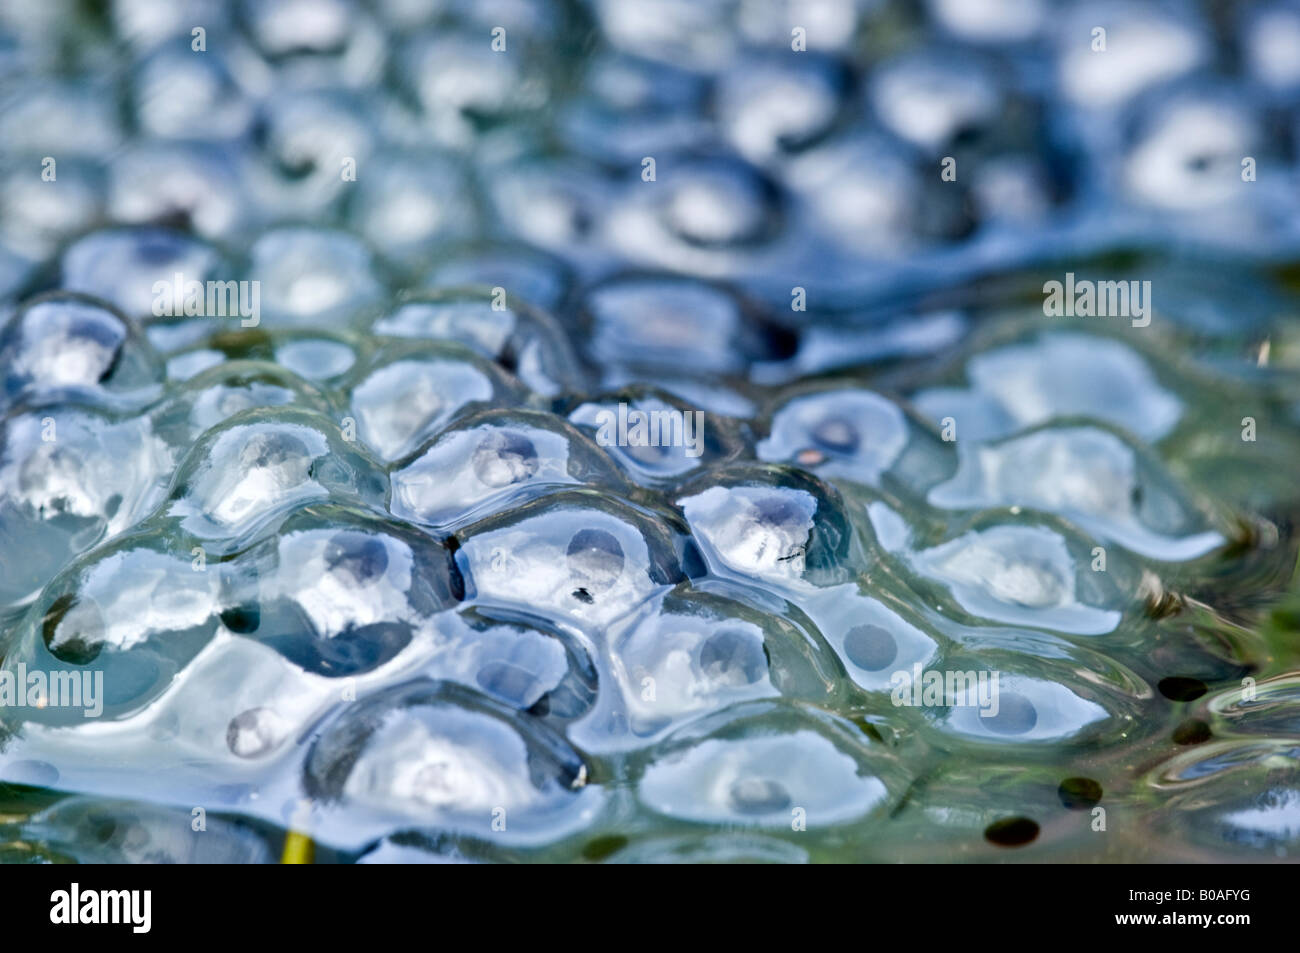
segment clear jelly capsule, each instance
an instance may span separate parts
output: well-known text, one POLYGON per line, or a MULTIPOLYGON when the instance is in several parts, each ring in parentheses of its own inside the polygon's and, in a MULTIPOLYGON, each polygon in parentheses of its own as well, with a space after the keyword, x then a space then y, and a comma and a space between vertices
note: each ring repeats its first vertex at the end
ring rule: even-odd
POLYGON ((767 59, 748 59, 720 77, 716 94, 716 104, 725 136, 741 155, 753 162, 762 164, 803 148, 829 133, 845 108, 849 79, 847 70, 839 61, 812 53, 806 56, 788 57, 783 54, 767 59))
POLYGON ((1168 435, 1183 417, 1184 401, 1163 385, 1147 360, 1120 341, 1079 333, 1050 332, 1022 342, 972 355, 965 369, 972 390, 967 392, 937 388, 919 392, 913 399, 918 408, 937 420, 952 416, 962 440, 988 440, 1059 417, 1088 417, 1124 428, 1146 441, 1156 441, 1168 435))
POLYGON ((1118 592, 1108 573, 1095 573, 1091 566, 1095 558, 1083 541, 1072 541, 1045 526, 1005 525, 975 531, 911 555, 910 562, 919 572, 944 584, 964 610, 985 619, 1079 635, 1099 635, 1114 631, 1121 621, 1124 596, 1118 592), (1081 590, 1093 590, 1089 599, 1081 590))
POLYGON ((676 499, 714 574, 756 580, 781 588, 802 591, 843 583, 866 569, 866 556, 838 493, 809 474, 776 466, 735 466, 712 471, 679 489, 676 499))
POLYGON ((4 375, 3 403, 8 407, 21 400, 43 404, 70 399, 114 407, 138 405, 156 394, 162 370, 156 355, 133 324, 106 304, 83 295, 59 292, 40 296, 24 302, 0 330, 0 362, 4 375))
POLYGON ((1165 474, 1117 435, 1098 427, 1048 427, 990 443, 959 447, 959 467, 952 479, 931 489, 927 498, 932 505, 952 509, 972 509, 996 506, 1025 506, 1061 515, 1102 541, 1112 540, 1133 551, 1158 560, 1177 562, 1197 558, 1221 545, 1225 538, 1215 530, 1205 528, 1202 519, 1165 474))
POLYGON ((477 409, 516 402, 520 395, 518 387, 489 362, 460 346, 411 341, 394 342, 367 356, 349 374, 342 387, 349 396, 349 409, 356 422, 356 437, 382 460, 389 462, 405 457, 459 416, 477 409))
POLYGON ((477 412, 459 421, 390 472, 392 491, 390 509, 397 518, 441 529, 454 528, 562 488, 587 484, 607 489, 621 486, 622 479, 607 457, 582 434, 555 416, 534 411, 501 409, 477 412))
POLYGON ((755 0, 734 9, 734 29, 742 36, 756 45, 784 49, 791 48, 792 30, 787 24, 799 24, 804 28, 809 51, 851 54, 857 31, 867 25, 873 16, 881 11, 882 4, 874 0, 755 0))
POLYGON ((325 0, 307 4, 299 0, 257 0, 240 4, 242 19, 247 34, 275 70, 278 81, 287 85, 310 85, 335 82, 350 86, 359 86, 378 80, 386 55, 386 41, 383 31, 362 6, 349 0, 325 0))
POLYGON ((703 113, 707 87, 704 78, 692 72, 633 57, 606 53, 595 57, 583 77, 583 92, 564 106, 559 122, 567 144, 573 151, 615 166, 638 167, 643 157, 657 153, 682 151, 707 144, 711 129, 703 113))
POLYGON ((1212 50, 1202 24, 1187 4, 1174 3, 1137 6, 1116 2, 1077 4, 1056 25, 1058 78, 1062 95, 1071 103, 1089 109, 1112 109, 1120 106, 1145 89, 1186 74, 1206 63, 1212 50), (1093 48, 1098 39, 1095 29, 1104 24, 1104 54, 1093 48))
POLYGON ((277 229, 263 234, 251 247, 248 280, 260 282, 261 319, 271 328, 300 327, 329 328, 344 327, 354 315, 376 304, 383 293, 369 250, 356 239, 344 233, 301 227, 277 229))
POLYGON ((833 666, 824 645, 786 620, 716 594, 694 591, 682 586, 649 602, 642 610, 609 626, 603 637, 601 691, 595 709, 569 730, 569 737, 586 750, 609 751, 647 746, 690 720, 740 702, 782 695, 822 700, 833 685, 833 666))
POLYGON ((170 450, 145 418, 117 420, 91 408, 66 405, 34 412, 19 410, 0 420, 0 538, 23 545, 0 549, 0 606, 8 606, 32 596, 74 557, 135 524, 159 502, 174 463, 170 450))
POLYGON ((57 179, 47 181, 32 173, 31 160, 4 160, 0 165, 0 242, 15 261, 6 267, 18 272, 2 286, 8 293, 26 283, 28 269, 47 261, 69 240, 98 224, 104 216, 102 173, 97 163, 65 157, 57 167, 57 179))
POLYGON ((229 630, 267 644, 306 671, 334 678, 360 675, 380 667, 400 654, 435 613, 461 599, 464 585, 446 549, 429 535, 366 515, 331 507, 310 507, 287 519, 273 536, 226 563, 223 596, 228 605, 221 619, 229 630))
POLYGON ((1266 145, 1259 117, 1237 96, 1210 93, 1197 95, 1186 94, 1151 107, 1123 161, 1122 180, 1125 196, 1137 203, 1172 213, 1197 212, 1239 216, 1255 196, 1252 183, 1242 180, 1242 156, 1251 156, 1262 162, 1272 149, 1266 145))
POLYGON ((760 324, 733 293, 713 284, 695 279, 670 276, 625 275, 603 282, 586 291, 580 311, 588 332, 588 356, 597 365, 625 365, 645 371, 681 374, 683 370, 699 375, 736 374, 745 370, 749 362, 782 356, 792 350, 791 342, 760 324))
POLYGON ((1242 9, 1239 26, 1240 40, 1243 47, 1246 71, 1259 82, 1281 94, 1293 92, 1300 83, 1300 22, 1300 10, 1292 3, 1284 2, 1242 9))
POLYGON ((665 816, 698 823, 793 829, 797 821, 812 829, 856 822, 881 814, 892 798, 885 777, 893 781, 893 772, 840 725, 771 707, 751 716, 746 709, 737 709, 730 723, 716 719, 691 725, 660 745, 638 784, 638 797, 649 810, 665 816))
POLYGON ((787 227, 787 199, 779 183, 759 169, 729 155, 661 156, 662 179, 656 165, 654 181, 632 180, 619 194, 617 204, 606 214, 609 245, 626 258, 642 266, 720 277, 762 267, 757 263, 777 261, 793 239, 787 227))
POLYGON ((565 490, 478 522, 458 534, 457 563, 470 585, 468 597, 486 604, 516 607, 584 628, 599 627, 630 611, 661 588, 676 585, 690 571, 699 572, 698 557, 680 521, 670 513, 634 507, 597 491, 565 490))
MULTIPOLYGON (((988 681, 988 700, 986 704, 979 682, 980 670, 972 669, 976 676, 974 691, 967 687, 965 696, 954 696, 962 703, 951 705, 941 717, 945 731, 981 740, 1009 743, 1060 741, 1078 735, 1092 726, 1099 726, 1112 717, 1106 708, 1091 699, 1077 694, 1066 684, 1005 672, 997 672, 997 684, 988 681), (972 705, 970 694, 976 695, 972 705)), ((905 695, 908 688, 898 687, 905 695)))
POLYGON ((1024 42, 1036 37, 1046 23, 1048 7, 1042 0, 927 0, 926 6, 933 20, 946 31, 967 42, 997 44, 1024 42))
POLYGON ((573 279, 570 268, 559 258, 526 245, 492 243, 453 250, 440 260, 427 277, 425 284, 431 289, 476 286, 505 289, 507 301, 522 301, 550 313, 564 303, 570 292, 573 279))
POLYGON ((479 213, 470 189, 467 171, 450 157, 436 152, 382 153, 366 164, 365 176, 358 176, 356 192, 348 197, 347 219, 362 237, 390 261, 408 269, 425 266, 434 249, 477 238, 479 230, 479 213))
POLYGON ((828 371, 856 368, 938 353, 961 343, 969 329, 969 321, 964 313, 948 309, 905 314, 891 320, 860 321, 853 313, 809 313, 799 332, 797 351, 786 360, 755 367, 751 376, 756 383, 773 384, 813 377, 828 371))
MULTIPOLYGON (((170 766, 170 784, 179 796, 192 790, 211 790, 214 783, 233 782, 217 800, 246 809, 257 807, 250 797, 261 783, 270 783, 282 761, 299 761, 298 742, 320 717, 345 700, 341 684, 357 692, 366 690, 360 679, 343 683, 304 670, 272 647, 230 630, 226 622, 240 623, 238 603, 223 610, 223 628, 188 665, 183 677, 145 712, 138 715, 117 735, 97 738, 100 752, 121 762, 170 766)), ((76 753, 76 760, 93 763, 94 757, 76 753)))
POLYGON ((190 38, 191 23, 207 23, 214 33, 217 26, 223 29, 228 26, 231 10, 217 0, 117 0, 109 5, 109 14, 114 32, 129 45, 137 49, 155 48, 161 41, 182 36, 190 38))
POLYGON ((1291 734, 1300 723, 1300 677, 1286 674, 1242 684, 1238 690, 1216 694, 1209 702, 1209 708, 1223 728, 1234 734, 1264 735, 1276 737, 1291 734))
POLYGON ((661 487, 699 469, 733 458, 743 451, 743 440, 729 422, 654 388, 636 387, 608 396, 580 403, 568 416, 569 421, 591 436, 622 468, 634 482, 644 486, 661 487))
MULTIPOLYGON (((472 143, 480 126, 503 121, 541 106, 545 103, 550 83, 545 74, 528 70, 538 65, 525 47, 521 54, 508 56, 492 49, 492 36, 475 31, 452 28, 427 32, 408 40, 400 55, 401 75, 411 88, 429 126, 441 142, 461 146, 472 143)), ((524 37, 515 37, 515 43, 524 42, 524 37)))
POLYGON ((727 65, 739 55, 739 43, 728 5, 714 0, 695 2, 688 0, 668 0, 653 9, 620 3, 616 0, 600 0, 595 5, 594 14, 600 31, 606 43, 618 50, 654 61, 666 62, 681 67, 710 72, 727 65))
POLYGON ((274 863, 275 859, 264 838, 247 825, 220 817, 206 817, 203 829, 195 830, 190 810, 129 801, 74 796, 36 814, 23 823, 24 836, 85 864, 251 864, 274 863))
POLYGON ((905 54, 880 66, 872 78, 869 92, 872 108, 885 126, 896 135, 929 153, 938 155, 951 148, 960 135, 969 135, 992 123, 1004 107, 1004 96, 987 64, 972 55, 954 56, 951 51, 926 49, 905 54))
POLYGON ((814 622, 822 636, 839 657, 850 679, 861 688, 872 692, 890 691, 893 672, 911 671, 914 664, 930 667, 941 652, 940 639, 895 596, 888 596, 876 587, 868 588, 858 582, 830 588, 810 598, 801 599, 801 607, 814 622))
POLYGON ((1275 746, 1270 749, 1237 745, 1235 751, 1225 751, 1222 745, 1197 757, 1203 769, 1212 757, 1219 762, 1216 770, 1203 770, 1199 776, 1168 793, 1162 792, 1162 805, 1149 821, 1165 840, 1171 838, 1204 851, 1211 850, 1221 857, 1224 851, 1245 861, 1288 859, 1300 848, 1300 773, 1296 772, 1296 746, 1275 746))
MULTIPOLYGON (((927 245, 926 229, 952 234, 964 227, 952 209, 935 209, 935 214, 927 214, 925 186, 912 156, 902 145, 881 135, 852 133, 822 142, 791 158, 782 180, 805 209, 810 231, 842 254, 894 261, 927 245)), ((939 183, 951 191, 952 183, 939 183)))
POLYGON ((588 771, 581 757, 558 735, 540 723, 454 684, 418 679, 375 694, 349 707, 321 731, 308 756, 304 771, 304 790, 325 807, 319 828, 325 839, 359 845, 377 836, 412 827, 519 843, 551 840, 583 825, 599 800, 598 790, 586 786, 588 771))
POLYGON ((468 606, 457 611, 438 614, 433 624, 432 646, 419 671, 432 678, 457 682, 508 705, 537 717, 568 721, 588 713, 595 701, 597 692, 597 671, 585 641, 562 629, 529 616, 468 606))
POLYGON ((261 361, 225 361, 192 377, 181 387, 175 389, 152 414, 154 428, 160 437, 181 451, 187 450, 201 434, 236 414, 251 408, 293 406, 328 415, 333 411, 325 395, 310 384, 281 367, 261 361))
POLYGON ((257 153, 248 153, 241 171, 252 205, 266 221, 294 218, 312 220, 331 219, 338 203, 361 183, 376 146, 376 133, 371 127, 366 103, 357 97, 307 90, 268 98, 257 128, 257 153))
POLYGON ((796 397, 782 404, 772 417, 770 435, 757 444, 756 453, 760 460, 804 466, 830 478, 839 478, 878 487, 882 475, 899 459, 909 440, 909 427, 903 412, 889 400, 871 391, 843 389, 820 392, 796 397))
POLYGON ((107 212, 112 220, 128 225, 164 224, 192 231, 208 239, 228 240, 244 231, 251 215, 233 164, 226 158, 212 154, 198 145, 147 142, 128 149, 114 158, 108 169, 107 212))
POLYGON ((159 696, 217 631, 221 609, 217 573, 196 570, 191 555, 158 535, 137 533, 114 540, 74 562, 46 587, 12 635, 4 664, 12 679, 23 673, 44 678, 49 688, 44 700, 28 697, 26 706, 16 705, 4 709, 11 724, 19 720, 67 727, 128 718, 159 696), (65 694, 76 686, 80 700, 65 694))
POLYGON ((277 336, 273 351, 275 361, 300 377, 318 384, 337 384, 340 377, 352 367, 357 358, 353 344, 341 337, 324 333, 300 332, 287 332, 277 336))
POLYGON ((165 315, 178 317, 186 314, 187 300, 198 306, 195 313, 206 314, 207 298, 205 285, 202 300, 190 294, 189 282, 203 284, 210 279, 234 277, 221 274, 221 258, 212 246, 173 231, 149 227, 114 229, 95 232, 73 243, 61 256, 61 288, 101 298, 138 321, 165 315))
POLYGON ((240 66, 236 57, 214 44, 214 49, 197 55, 180 42, 172 41, 145 57, 129 72, 133 114, 141 129, 149 138, 198 141, 235 141, 246 135, 255 120, 255 103, 234 75, 240 66))
POLYGON ((60 80, 29 78, 8 86, 0 114, 0 139, 5 142, 7 154, 62 158, 82 157, 100 160, 119 146, 122 138, 121 119, 109 85, 60 80))
POLYGON ((285 407, 245 410, 205 433, 189 452, 177 470, 164 514, 208 553, 229 552, 242 547, 272 523, 304 504, 343 501, 381 509, 388 489, 386 476, 370 459, 347 442, 333 421, 309 411, 285 407))
POLYGON ((553 397, 565 390, 580 390, 581 374, 565 334, 548 314, 537 311, 499 286, 491 287, 445 288, 403 298, 396 306, 366 324, 370 332, 382 336, 439 340, 458 342, 502 366, 539 395, 553 397))
POLYGON ((485 183, 493 217, 510 237, 539 247, 562 257, 576 268, 585 271, 610 257, 604 246, 606 212, 616 190, 610 176, 591 164, 565 158, 516 161, 490 171, 485 183))

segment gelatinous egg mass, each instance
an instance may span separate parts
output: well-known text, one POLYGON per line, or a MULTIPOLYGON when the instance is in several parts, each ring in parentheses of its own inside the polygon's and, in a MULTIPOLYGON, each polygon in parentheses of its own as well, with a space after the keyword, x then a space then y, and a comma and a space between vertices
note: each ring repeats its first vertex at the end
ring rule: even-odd
POLYGON ((1016 0, 363 0, 4 4, 0 37, 0 862, 648 862, 1268 862, 1300 858, 1300 480, 1300 8, 1290 0, 1253 4, 1016 0))

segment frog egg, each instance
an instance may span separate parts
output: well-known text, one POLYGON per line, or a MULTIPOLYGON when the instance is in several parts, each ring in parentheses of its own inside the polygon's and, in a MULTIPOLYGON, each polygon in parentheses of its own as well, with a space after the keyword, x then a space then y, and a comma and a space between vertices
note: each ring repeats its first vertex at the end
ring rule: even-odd
POLYGON ((245 201, 233 166, 223 158, 211 155, 199 146, 152 142, 125 150, 112 161, 108 170, 107 209, 110 219, 128 225, 164 224, 191 230, 207 239, 231 239, 245 228, 251 214, 245 201))
POLYGON ((575 429, 565 426, 551 415, 521 410, 491 410, 471 415, 445 431, 391 473, 392 491, 391 510, 397 517, 431 527, 452 529, 561 488, 590 484, 607 488, 620 485, 621 479, 607 458, 575 429))
POLYGON ((523 57, 501 55, 491 48, 491 36, 483 40, 483 34, 453 28, 428 32, 409 39, 401 52, 402 73, 434 134, 440 142, 461 147, 472 143, 480 126, 485 123, 504 120, 542 105, 546 100, 550 84, 544 73, 527 71, 534 57, 525 49, 523 57))
POLYGON ((195 572, 189 553, 173 554, 166 540, 155 534, 126 535, 73 563, 45 588, 15 633, 4 663, 12 673, 20 663, 29 672, 45 671, 47 679, 71 672, 74 680, 97 682, 85 690, 81 705, 32 703, 11 709, 15 718, 35 723, 68 726, 128 718, 157 697, 211 638, 219 625, 220 599, 216 573, 195 572), (91 694, 103 709, 95 713, 91 694))
POLYGON ((871 769, 869 757, 839 737, 804 722, 766 724, 756 718, 747 724, 742 721, 721 736, 703 737, 688 728, 682 739, 671 738, 663 743, 638 784, 638 797, 651 812, 699 824, 718 824, 790 830, 793 818, 799 817, 812 829, 863 821, 881 811, 891 798, 886 783, 871 769))
POLYGON ((996 621, 1082 635, 1099 635, 1116 630, 1123 614, 1119 610, 1086 603, 1080 600, 1076 581, 1082 567, 1089 567, 1087 552, 1072 552, 1063 537, 1045 528, 1029 526, 1000 526, 964 535, 946 543, 914 554, 910 559, 918 571, 947 585, 958 603, 972 614, 996 621))
POLYGON ((1106 708, 1089 698, 1076 693, 1068 685, 1006 672, 998 672, 996 687, 989 680, 990 704, 961 704, 940 710, 939 717, 943 730, 974 739, 996 743, 1057 742, 1076 737, 1086 730, 1097 728, 1113 717, 1106 708))
POLYGON ((623 55, 607 54, 596 57, 584 76, 582 93, 565 106, 559 121, 566 143, 577 153, 614 166, 636 167, 645 155, 683 151, 706 145, 711 131, 703 112, 706 88, 703 78, 686 70, 623 55))
POLYGON ((355 193, 348 198, 347 220, 368 243, 391 261, 408 270, 426 264, 432 249, 477 237, 479 214, 470 194, 467 172, 449 157, 434 152, 420 153, 381 154, 367 164, 365 176, 359 177, 355 193))
POLYGON ((844 110, 849 79, 844 67, 836 61, 811 54, 791 59, 783 55, 768 61, 748 61, 721 77, 715 96, 725 135, 741 155, 753 162, 760 164, 796 151, 827 135, 844 110))
POLYGON ((892 605, 866 594, 857 583, 829 588, 811 599, 801 600, 801 605, 840 659, 853 683, 868 691, 885 693, 891 689, 891 677, 895 671, 911 671, 914 664, 931 667, 940 652, 938 637, 924 628, 917 619, 905 616, 892 605))
POLYGON ((596 363, 621 365, 651 371, 680 373, 684 369, 699 375, 733 374, 742 371, 749 361, 782 356, 787 342, 774 335, 764 335, 762 325, 751 322, 742 302, 733 294, 716 285, 692 279, 667 276, 628 276, 618 277, 592 287, 584 297, 580 310, 589 332, 589 358, 596 363))
POLYGON ((740 440, 726 422, 651 388, 637 388, 622 392, 612 397, 580 403, 569 415, 569 420, 589 434, 636 483, 648 486, 663 486, 697 470, 737 454, 741 446, 740 440))
POLYGON ((1197 558, 1224 543, 1219 532, 1200 528, 1200 519, 1166 478, 1145 463, 1140 467, 1136 451, 1119 437, 1104 430, 1086 427, 1047 428, 959 452, 959 467, 952 479, 929 490, 928 499, 933 506, 962 509, 996 506, 1026 506, 1062 515, 1101 540, 1112 539, 1134 552, 1157 559, 1174 562, 1197 558))
POLYGON ((152 228, 128 228, 94 232, 69 246, 60 260, 61 286, 66 290, 91 295, 106 301, 132 318, 145 319, 151 316, 183 314, 186 286, 190 281, 203 282, 218 275, 222 262, 216 250, 207 244, 168 230, 152 228))
POLYGON ((1240 103, 1228 98, 1185 98, 1160 105, 1150 115, 1124 161, 1123 184, 1128 196, 1140 203, 1173 212, 1210 210, 1241 201, 1251 186, 1241 180, 1241 157, 1260 155, 1261 133, 1257 119, 1240 103))
POLYGON ((1244 9, 1240 29, 1247 70, 1256 80, 1279 92, 1293 91, 1300 82, 1300 10, 1291 4, 1279 3, 1244 9))
POLYGON ((273 355, 276 362, 300 377, 317 384, 337 384, 340 377, 355 364, 357 356, 351 344, 340 338, 309 332, 288 332, 278 337, 273 355))
POLYGON ((0 421, 0 535, 7 539, 26 541, 21 551, 0 551, 0 605, 9 605, 32 596, 75 556, 137 524, 156 504, 173 467, 172 455, 145 419, 118 421, 88 408, 68 407, 34 413, 19 411, 0 421))
POLYGON ((280 518, 299 506, 336 499, 380 508, 387 491, 387 478, 375 464, 350 446, 329 419, 300 409, 282 408, 256 408, 240 412, 203 435, 178 467, 165 513, 182 530, 199 540, 208 554, 240 548, 280 518))
POLYGON ((811 476, 777 467, 735 467, 713 471, 680 489, 677 501, 714 574, 755 579, 780 587, 803 591, 841 583, 865 568, 865 558, 837 493, 811 476))
POLYGON ((131 97, 137 122, 151 138, 210 142, 238 140, 251 129, 255 116, 254 103, 235 77, 237 59, 216 48, 199 56, 174 41, 144 58, 131 73, 131 97))
MULTIPOLYGON (((376 132, 371 128, 365 104, 353 98, 329 96, 313 91, 287 93, 268 99, 255 129, 258 152, 248 155, 242 170, 251 203, 265 221, 293 218, 320 220, 329 217, 346 192, 360 183, 362 169, 366 169, 375 145, 376 132)), ((329 235, 304 228, 289 232, 296 235, 295 243, 308 243, 308 234, 329 235)), ((322 270, 321 282, 331 271, 322 270)))
MULTIPOLYGON (((0 184, 0 239, 15 257, 15 265, 20 268, 48 260, 69 240, 98 224, 103 216, 102 173, 97 164, 67 157, 59 162, 57 180, 47 181, 32 175, 24 163, 7 162, 1 165, 3 180, 0 184)), ((10 291, 17 291, 17 282, 10 291)))
POLYGON ((305 671, 334 678, 362 675, 388 663, 404 650, 434 613, 459 600, 464 586, 444 547, 424 534, 385 525, 373 518, 338 510, 312 508, 287 519, 274 537, 239 555, 230 568, 225 589, 231 606, 222 619, 230 630, 268 645, 305 671))
POLYGON ((683 562, 696 569, 698 559, 680 523, 668 513, 650 514, 594 492, 568 490, 552 494, 474 524, 458 534, 457 565, 474 586, 471 596, 481 603, 523 609, 583 628, 603 625, 630 611, 662 587, 672 586, 684 579, 683 562))
POLYGON ((156 355, 131 322, 99 300, 72 293, 53 293, 26 300, 0 330, 0 366, 4 367, 3 404, 9 406, 20 400, 47 404, 66 397, 119 408, 137 405, 155 394, 162 370, 156 355))
POLYGON ((511 402, 519 391, 495 366, 455 345, 434 345, 421 342, 400 342, 373 354, 350 372, 343 386, 350 396, 350 409, 356 420, 357 437, 382 460, 389 463, 411 453, 459 415, 488 406, 511 402))
POLYGON ((438 615, 434 627, 433 645, 420 669, 423 674, 436 679, 453 681, 481 692, 499 702, 539 717, 567 721, 589 712, 596 697, 597 671, 583 642, 570 633, 535 619, 471 607, 438 615))
POLYGON ((944 29, 960 39, 974 43, 1004 44, 1028 41, 1039 34, 1046 22, 1047 6, 1042 0, 927 0, 926 5, 931 17, 944 29))
POLYGON ((327 806, 320 828, 325 837, 358 846, 376 836, 416 825, 425 829, 501 839, 509 843, 549 841, 582 823, 599 798, 599 792, 585 785, 588 771, 580 756, 557 734, 509 709, 453 685, 420 679, 387 689, 353 705, 321 732, 307 759, 303 778, 307 793, 327 806), (335 822, 333 804, 346 813, 335 822))
POLYGON ((224 361, 209 369, 198 373, 177 389, 153 413, 154 427, 162 438, 182 452, 203 433, 242 411, 258 407, 278 407, 292 405, 324 414, 330 413, 330 406, 323 394, 306 382, 276 365, 257 361, 224 361))
POLYGON ((1082 334, 1060 332, 1040 335, 1027 342, 985 351, 972 357, 967 364, 967 377, 975 392, 961 397, 956 405, 951 399, 960 395, 944 391, 927 391, 917 395, 917 405, 934 417, 955 416, 966 438, 991 439, 1059 417, 1088 417, 1122 427, 1150 442, 1167 436, 1183 416, 1183 401, 1163 385, 1147 361, 1137 352, 1118 341, 1082 334), (971 410, 978 414, 975 434, 969 428, 971 410))
POLYGON ((712 0, 693 2, 686 0, 667 0, 653 9, 630 5, 613 0, 600 0, 595 4, 594 15, 605 40, 618 50, 654 61, 667 63, 681 67, 711 72, 727 65, 738 55, 738 39, 725 4, 712 0))
POLYGON ((781 405, 772 418, 770 436, 758 443, 756 453, 760 460, 801 465, 816 459, 809 467, 828 476, 878 486, 881 477, 901 455, 908 441, 908 426, 904 415, 893 403, 867 390, 834 390, 794 398, 781 405))
POLYGON ((393 337, 456 341, 500 365, 537 393, 550 398, 565 390, 580 389, 581 373, 564 333, 548 315, 497 291, 479 287, 437 289, 423 294, 404 296, 396 306, 367 324, 372 333, 393 337))
POLYGON ((1154 4, 1140 7, 1114 2, 1074 5, 1059 22, 1057 76, 1061 91, 1068 101, 1086 109, 1112 109, 1120 106, 1145 89, 1186 74, 1203 65, 1210 56, 1210 48, 1199 20, 1184 4, 1154 4), (1105 52, 1093 51, 1094 28, 1105 24, 1105 52))
POLYGON ((263 234, 252 246, 248 278, 260 282, 261 319, 268 327, 343 327, 352 316, 376 303, 382 294, 370 252, 357 240, 345 234, 309 228, 281 228, 263 234))
POLYGON ((569 295, 573 278, 569 268, 561 259, 524 245, 489 244, 452 251, 438 263, 428 276, 425 285, 430 288, 445 288, 475 285, 491 288, 501 287, 506 291, 506 301, 521 301, 548 312, 553 312, 569 295))
POLYGON ((100 160, 119 146, 122 136, 117 106, 107 85, 45 79, 28 79, 7 88, 4 110, 0 110, 0 141, 5 141, 7 153, 13 155, 53 156, 59 159, 79 157, 100 160))
POLYGON ((934 50, 923 50, 886 63, 877 70, 870 87, 871 104, 885 127, 903 139, 936 156, 952 148, 958 137, 988 125, 1002 110, 1004 97, 991 74, 979 60, 934 50))
POLYGON ((345 0, 323 0, 317 3, 298 0, 252 0, 240 4, 240 13, 246 32, 259 51, 275 69, 278 81, 287 85, 308 85, 325 81, 341 82, 348 86, 360 86, 374 81, 379 75, 385 59, 385 37, 381 29, 360 4, 345 0))

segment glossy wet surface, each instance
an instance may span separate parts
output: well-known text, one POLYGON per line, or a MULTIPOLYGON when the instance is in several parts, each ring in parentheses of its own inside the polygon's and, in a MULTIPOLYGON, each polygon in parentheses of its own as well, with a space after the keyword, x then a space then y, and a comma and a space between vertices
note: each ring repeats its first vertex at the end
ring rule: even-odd
POLYGON ((0 860, 264 862, 279 859, 288 828, 310 834, 321 861, 1292 861, 1300 851, 1300 603, 1293 593, 1300 451, 1300 193, 1277 184, 1294 173, 1300 73, 1267 34, 1300 36, 1300 13, 1089 4, 1058 17, 1040 3, 324 3, 113 3, 102 19, 20 3, 0 21, 5 163, 0 172, 0 678, 101 685, 97 707, 3 702, 0 860), (1044 316, 1044 284, 1066 276, 1151 282, 1150 319, 1044 316), (258 315, 158 315, 156 282, 258 281, 258 315), (677 439, 641 440, 625 425, 632 414, 678 417, 677 439), (973 705, 926 687, 922 673, 968 676, 973 705), (1108 50, 1090 49, 1095 18, 1108 23, 1108 50))

